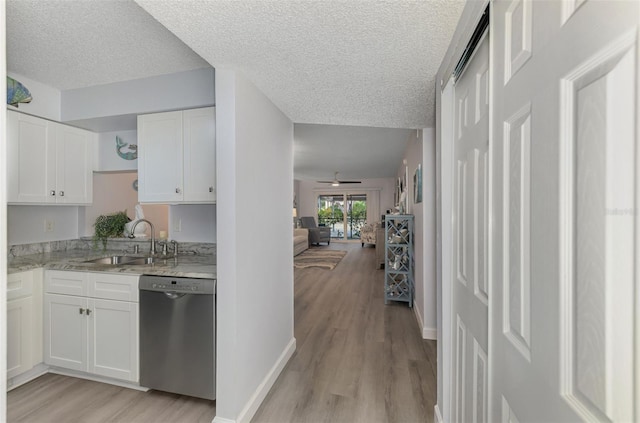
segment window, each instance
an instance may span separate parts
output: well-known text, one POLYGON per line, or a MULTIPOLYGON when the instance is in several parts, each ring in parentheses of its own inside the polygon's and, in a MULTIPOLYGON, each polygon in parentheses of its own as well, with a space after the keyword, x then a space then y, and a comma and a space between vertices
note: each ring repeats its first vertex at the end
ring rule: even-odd
POLYGON ((367 220, 367 195, 363 193, 337 193, 333 194, 318 195, 318 199, 317 208, 318 212, 317 219, 319 226, 326 226, 331 227, 331 236, 333 239, 350 240, 360 240, 360 230, 367 220))

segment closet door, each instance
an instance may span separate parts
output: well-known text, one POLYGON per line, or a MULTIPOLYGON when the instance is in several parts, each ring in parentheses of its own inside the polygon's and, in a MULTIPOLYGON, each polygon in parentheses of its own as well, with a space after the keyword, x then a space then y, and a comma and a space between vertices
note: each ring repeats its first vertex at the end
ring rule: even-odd
POLYGON ((490 421, 603 421, 628 422, 640 420, 640 376, 638 288, 639 240, 638 115, 640 2, 634 1, 552 1, 511 0, 493 2, 494 71, 492 75, 493 87, 493 221, 491 342, 490 347, 492 394, 490 421))

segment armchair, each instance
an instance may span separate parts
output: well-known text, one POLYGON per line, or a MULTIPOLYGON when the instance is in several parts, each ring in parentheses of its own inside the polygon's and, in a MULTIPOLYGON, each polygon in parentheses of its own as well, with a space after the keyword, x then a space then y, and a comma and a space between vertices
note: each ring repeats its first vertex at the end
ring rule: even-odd
POLYGON ((300 218, 301 226, 309 230, 309 244, 318 244, 318 246, 320 242, 327 242, 327 246, 330 244, 331 234, 331 229, 328 227, 318 227, 316 223, 315 218, 311 216, 310 216, 300 218))
POLYGON ((382 227, 380 223, 376 222, 377 223, 368 223, 364 225, 361 229, 360 235, 362 247, 365 244, 371 244, 376 245, 377 241, 376 238, 377 230, 382 227))

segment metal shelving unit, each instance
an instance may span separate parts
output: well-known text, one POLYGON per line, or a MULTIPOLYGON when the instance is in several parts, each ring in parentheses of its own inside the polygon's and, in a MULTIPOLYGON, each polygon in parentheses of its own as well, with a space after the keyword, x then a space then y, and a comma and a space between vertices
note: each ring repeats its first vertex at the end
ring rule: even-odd
POLYGON ((409 307, 413 307, 414 287, 414 215, 385 215, 385 305, 392 301, 407 302, 409 307))

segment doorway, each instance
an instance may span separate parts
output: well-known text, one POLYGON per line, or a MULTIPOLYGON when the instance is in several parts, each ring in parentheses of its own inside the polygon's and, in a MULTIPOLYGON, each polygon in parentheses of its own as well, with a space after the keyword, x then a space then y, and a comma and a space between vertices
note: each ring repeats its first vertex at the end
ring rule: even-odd
POLYGON ((367 195, 364 193, 343 193, 322 194, 317 196, 317 216, 318 226, 331 227, 331 236, 332 240, 341 240, 345 241, 356 240, 360 240, 362 227, 366 223, 367 217, 367 195))

